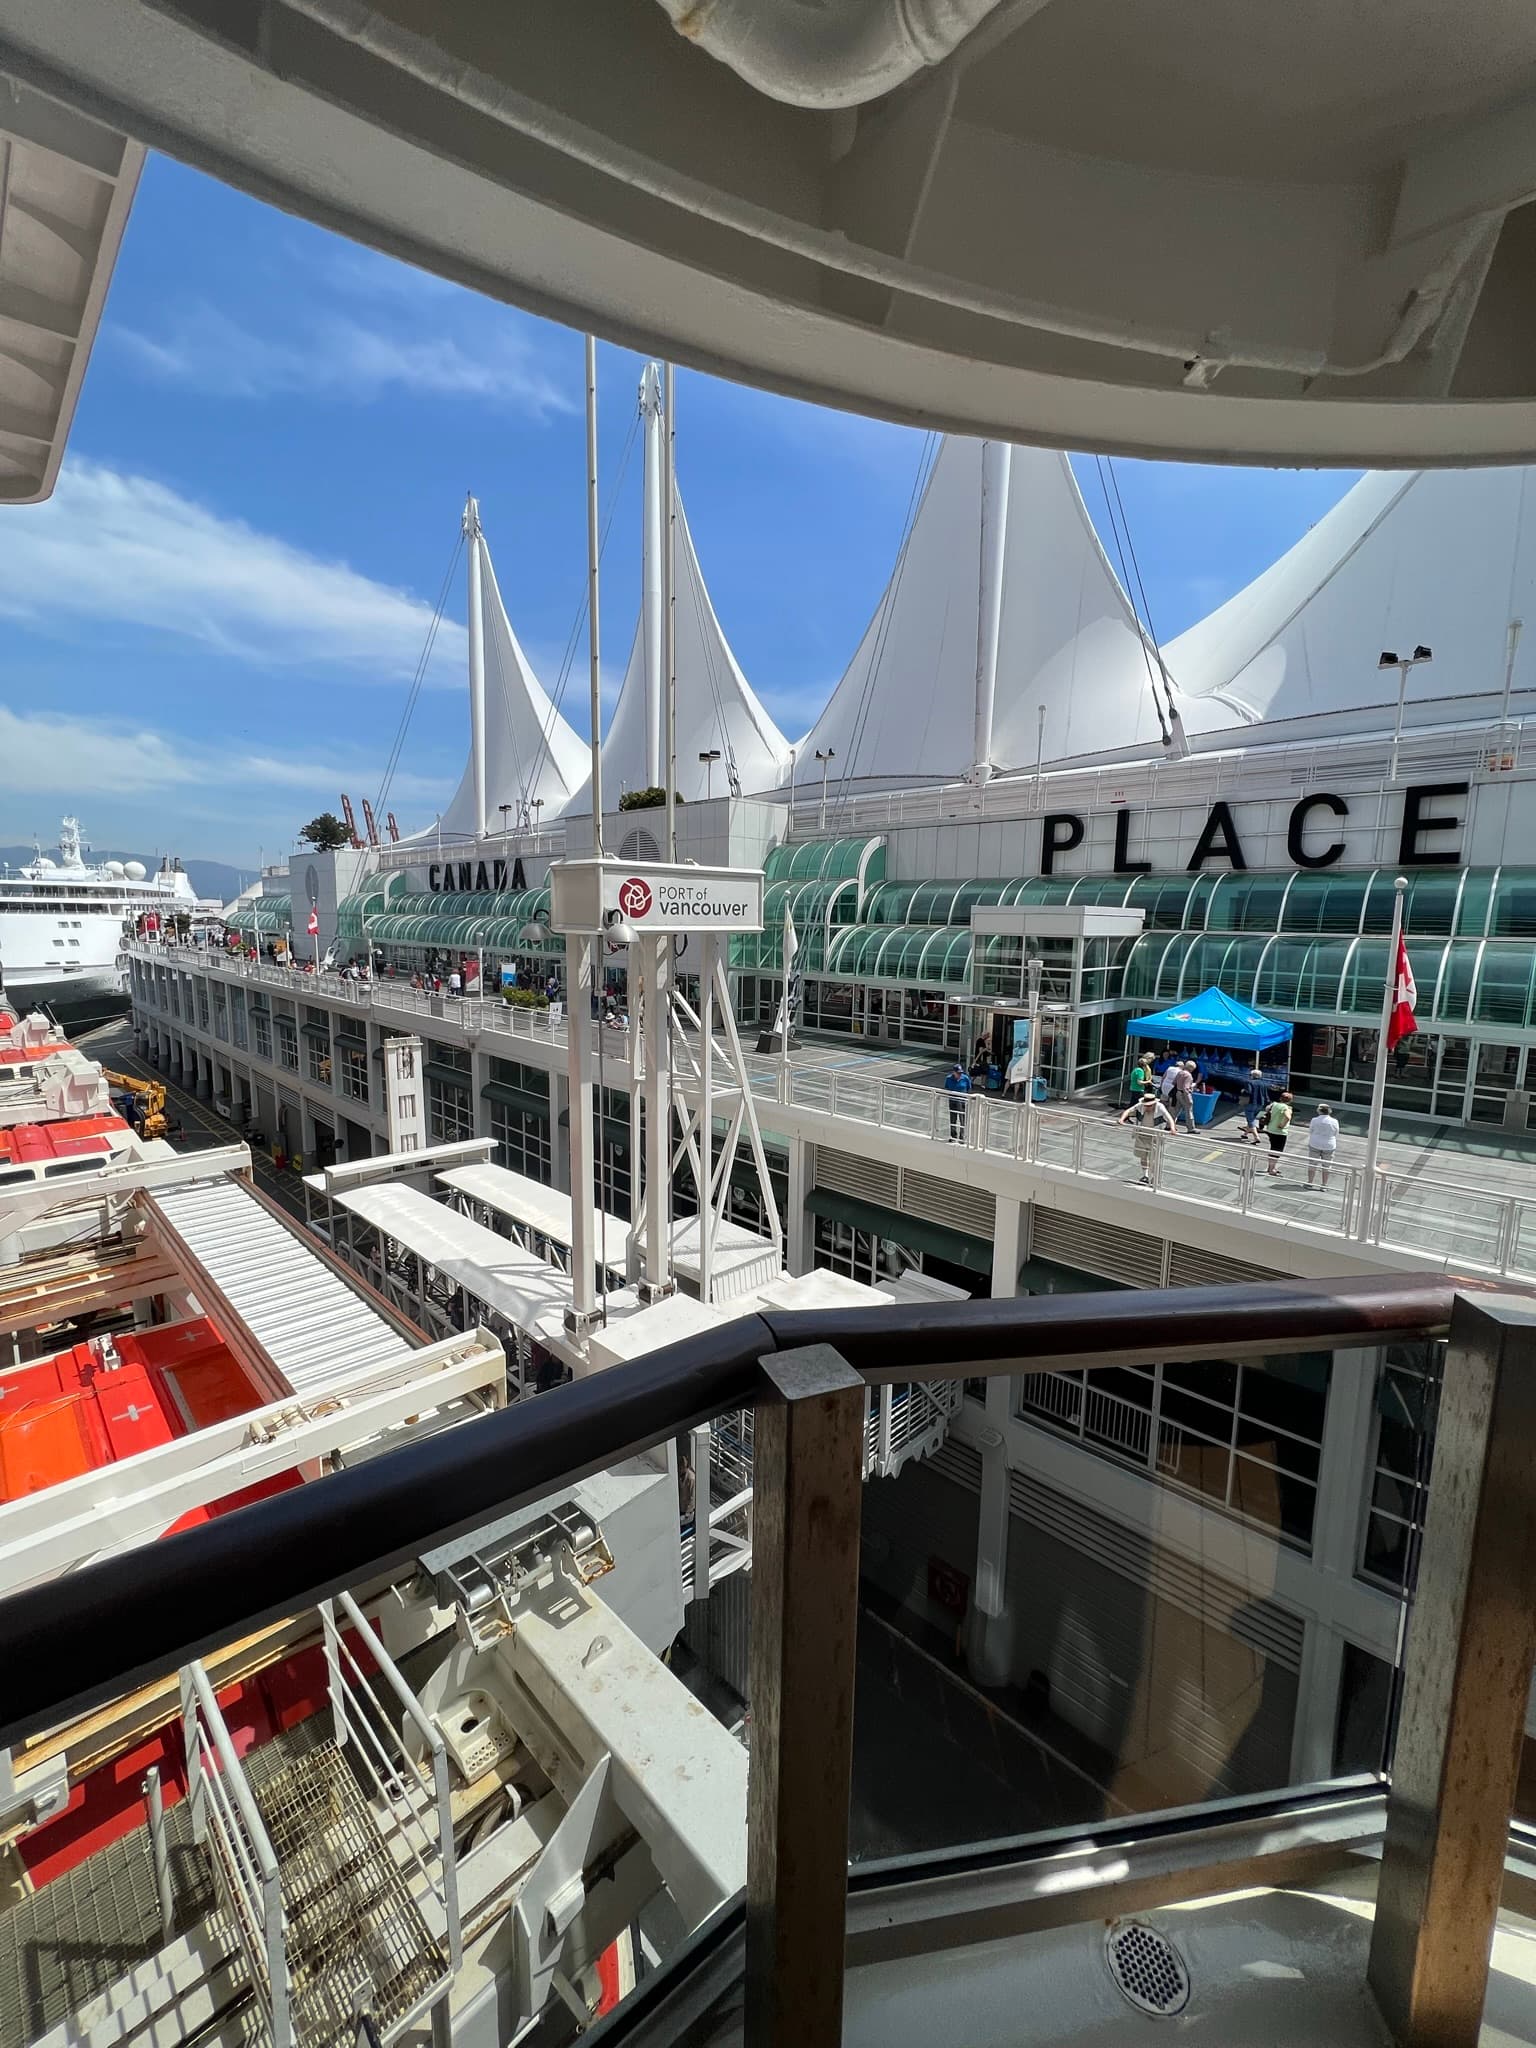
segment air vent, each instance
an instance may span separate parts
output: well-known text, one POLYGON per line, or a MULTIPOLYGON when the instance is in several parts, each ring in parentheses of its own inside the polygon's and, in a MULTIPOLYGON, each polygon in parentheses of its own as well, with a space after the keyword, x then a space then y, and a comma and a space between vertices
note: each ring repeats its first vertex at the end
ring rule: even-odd
POLYGON ((1136 1287, 1157 1288, 1163 1285, 1165 1247, 1162 1239, 1064 1211, 1035 1205, 1030 1244, 1031 1255, 1136 1287))
POLYGON ((636 829, 625 836, 620 843, 619 858, 625 861, 639 863, 655 863, 661 860, 660 846, 653 834, 646 829, 636 829))
POLYGON ((899 1170, 894 1164, 847 1153, 819 1145, 815 1150, 814 1185, 893 1210, 899 1209, 899 1170))
POLYGON ((995 1199, 988 1191, 914 1170, 903 1170, 900 1206, 904 1212, 942 1226, 989 1241, 993 1238, 995 1219, 995 1199))
POLYGON ((1271 1280, 1277 1277, 1275 1269, 1263 1267, 1174 1241, 1170 1247, 1169 1286, 1186 1287, 1271 1280))
POLYGON ((1190 1996, 1190 1978, 1182 1956, 1170 1940, 1154 1928, 1140 1921, 1113 1922, 1105 1934, 1104 1956, 1110 1976, 1126 2000, 1141 2012, 1156 2017, 1172 2017, 1184 2011, 1190 1996))
POLYGON ((930 1462, 933 1471, 969 1491, 979 1492, 981 1475, 981 1456, 971 1445, 948 1438, 932 1455, 930 1462))

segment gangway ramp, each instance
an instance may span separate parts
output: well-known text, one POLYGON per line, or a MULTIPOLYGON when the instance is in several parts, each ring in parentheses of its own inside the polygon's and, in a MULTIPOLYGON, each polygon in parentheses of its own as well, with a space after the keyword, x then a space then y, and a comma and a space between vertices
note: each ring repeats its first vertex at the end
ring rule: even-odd
MULTIPOLYGON (((562 1255, 558 1262, 567 1268, 573 1243, 574 1205, 572 1196, 525 1175, 494 1164, 474 1164, 439 1172, 435 1179, 459 1201, 492 1212, 510 1224, 515 1239, 528 1250, 539 1253, 542 1245, 562 1255)), ((626 1265, 631 1225, 611 1212, 593 1210, 592 1241, 597 1262, 612 1270, 622 1271, 626 1265)))

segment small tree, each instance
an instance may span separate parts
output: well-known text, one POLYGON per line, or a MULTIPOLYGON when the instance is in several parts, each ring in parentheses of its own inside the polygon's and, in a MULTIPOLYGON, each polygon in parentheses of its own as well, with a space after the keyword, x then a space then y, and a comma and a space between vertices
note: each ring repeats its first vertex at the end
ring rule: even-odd
MULTIPOLYGON (((622 793, 619 803, 620 812, 664 807, 666 799, 666 791, 658 785, 622 793)), ((680 804, 686 800, 679 792, 675 801, 680 804)))
POLYGON ((335 850, 350 844, 351 835, 345 824, 333 813, 325 810, 303 827, 298 834, 298 839, 319 851, 335 850))

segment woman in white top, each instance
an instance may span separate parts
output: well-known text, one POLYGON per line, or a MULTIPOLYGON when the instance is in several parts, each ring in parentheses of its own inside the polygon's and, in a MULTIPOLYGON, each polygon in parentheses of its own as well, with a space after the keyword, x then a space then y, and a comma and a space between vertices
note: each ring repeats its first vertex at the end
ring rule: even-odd
POLYGON ((1330 1106, 1321 1102, 1308 1127, 1307 1187, 1314 1186, 1314 1175, 1321 1174, 1321 1187, 1326 1189, 1340 1134, 1340 1125, 1330 1106))

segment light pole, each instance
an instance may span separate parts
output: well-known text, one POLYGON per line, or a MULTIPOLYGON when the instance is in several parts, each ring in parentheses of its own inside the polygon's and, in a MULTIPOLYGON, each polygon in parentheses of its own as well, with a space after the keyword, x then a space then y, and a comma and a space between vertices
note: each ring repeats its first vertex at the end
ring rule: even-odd
POLYGON ((821 750, 817 749, 814 757, 821 765, 821 778, 822 782, 821 801, 820 828, 824 833, 826 829, 827 783, 829 765, 835 757, 835 749, 821 750))
POLYGON ((1411 657, 1402 658, 1394 651, 1383 650, 1379 655, 1378 668, 1383 670, 1391 668, 1399 672, 1399 680, 1396 713, 1389 777, 1389 781, 1395 783, 1398 770, 1398 761, 1408 675, 1414 667, 1430 663, 1433 658, 1432 650, 1426 645, 1418 644, 1411 657))
POLYGON ((498 807, 502 816, 503 824, 503 837, 505 843, 509 833, 509 814, 513 805, 509 802, 502 802, 498 807))
POLYGON ((539 819, 545 800, 540 798, 534 798, 531 803, 530 807, 533 814, 533 825, 536 836, 539 829, 539 819))
POLYGON ((699 751, 698 758, 700 763, 706 766, 706 802, 712 795, 712 765, 721 758, 721 749, 699 751))

